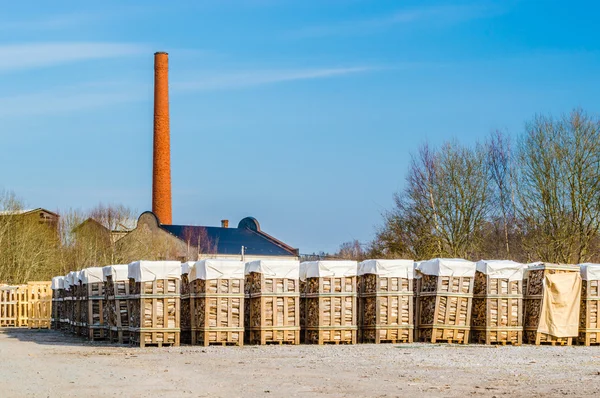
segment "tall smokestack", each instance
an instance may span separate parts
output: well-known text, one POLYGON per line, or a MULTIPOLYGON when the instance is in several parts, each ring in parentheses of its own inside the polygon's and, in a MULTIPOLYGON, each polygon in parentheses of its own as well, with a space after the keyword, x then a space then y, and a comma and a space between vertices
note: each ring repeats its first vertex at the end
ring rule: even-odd
POLYGON ((168 53, 164 52, 157 52, 154 59, 155 63, 154 68, 155 72, 154 93, 154 132, 153 155, 153 177, 152 200, 152 210, 162 224, 172 225, 171 171, 170 168, 170 132, 169 109, 168 66, 168 53))

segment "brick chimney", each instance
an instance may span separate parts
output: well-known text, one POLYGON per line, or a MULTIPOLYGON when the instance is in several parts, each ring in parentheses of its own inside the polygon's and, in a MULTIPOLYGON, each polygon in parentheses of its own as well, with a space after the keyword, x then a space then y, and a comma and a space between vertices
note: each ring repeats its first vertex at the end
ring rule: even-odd
POLYGON ((223 219, 225 220, 221 220, 221 227, 224 228, 228 228, 229 222, 229 220, 223 219))
POLYGON ((172 224, 171 169, 170 171, 170 132, 169 109, 168 66, 168 54, 165 52, 156 52, 154 59, 154 69, 155 73, 154 88, 154 130, 153 153, 153 176, 152 199, 152 211, 158 218, 160 223, 169 225, 172 224))

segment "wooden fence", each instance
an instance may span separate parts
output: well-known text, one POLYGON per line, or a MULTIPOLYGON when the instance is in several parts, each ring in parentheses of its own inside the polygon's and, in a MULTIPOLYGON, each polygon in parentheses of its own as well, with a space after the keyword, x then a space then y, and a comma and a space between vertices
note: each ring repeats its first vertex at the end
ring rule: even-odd
POLYGON ((52 297, 51 282, 42 281, 44 282, 30 282, 26 284, 17 286, 10 286, 6 285, 0 286, 0 327, 50 328, 51 323, 52 297))

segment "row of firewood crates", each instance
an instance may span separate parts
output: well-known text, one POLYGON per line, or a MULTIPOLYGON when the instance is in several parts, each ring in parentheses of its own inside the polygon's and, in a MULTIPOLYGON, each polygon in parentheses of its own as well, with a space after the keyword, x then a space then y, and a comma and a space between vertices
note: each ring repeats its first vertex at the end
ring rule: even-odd
POLYGON ((25 284, 13 286, 11 285, 0 285, 0 327, 25 327, 38 329, 41 328, 50 328, 52 295, 51 282, 29 282, 25 284))
POLYGON ((129 264, 87 269, 52 279, 54 292, 52 318, 53 327, 96 340, 100 339, 140 346, 155 346, 188 344, 203 345, 286 344, 331 344, 425 342, 503 344, 599 344, 598 316, 600 265, 521 264, 510 261, 481 261, 477 263, 459 259, 435 259, 416 263, 410 260, 331 261, 306 262, 265 260, 246 263, 227 260, 203 260, 189 263, 140 261, 129 264))

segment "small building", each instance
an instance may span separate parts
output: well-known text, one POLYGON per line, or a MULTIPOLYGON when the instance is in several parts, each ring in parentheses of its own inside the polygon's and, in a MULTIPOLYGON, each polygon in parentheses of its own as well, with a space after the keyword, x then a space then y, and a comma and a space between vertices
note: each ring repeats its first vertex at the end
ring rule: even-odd
POLYGON ((299 259, 299 250, 288 245, 261 230, 259 222, 254 217, 246 217, 239 222, 237 228, 229 228, 228 221, 223 219, 220 227, 181 225, 171 225, 161 224, 154 213, 148 211, 141 214, 138 219, 136 228, 120 239, 117 244, 122 252, 131 252, 133 258, 140 253, 151 252, 156 259, 177 259, 181 261, 194 261, 207 258, 234 259, 248 261, 260 259, 299 259))
POLYGON ((42 208, 37 208, 33 209, 28 209, 10 210, 0 211, 0 217, 17 217, 33 221, 37 221, 38 224, 51 226, 50 227, 55 230, 58 231, 60 217, 58 214, 42 208))

